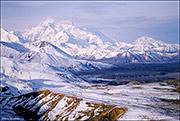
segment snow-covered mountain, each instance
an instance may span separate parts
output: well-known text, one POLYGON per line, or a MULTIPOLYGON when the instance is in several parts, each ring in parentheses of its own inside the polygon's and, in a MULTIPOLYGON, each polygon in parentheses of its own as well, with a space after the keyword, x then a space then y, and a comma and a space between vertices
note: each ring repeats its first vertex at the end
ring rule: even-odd
POLYGON ((121 51, 115 56, 111 58, 105 58, 100 60, 102 61, 114 63, 144 63, 149 62, 147 63, 162 62, 175 62, 179 60, 179 45, 177 44, 168 44, 163 42, 159 40, 156 40, 152 38, 148 37, 141 37, 136 40, 135 40, 133 44, 117 43, 121 51))
POLYGON ((152 38, 148 37, 142 37, 138 38, 136 41, 135 39, 134 45, 135 45, 133 49, 133 50, 138 51, 145 51, 143 52, 150 51, 155 53, 159 53, 157 52, 164 54, 173 53, 177 53, 179 49, 179 48, 178 44, 168 44, 163 42, 159 40, 156 40, 152 38))
MULTIPOLYGON (((107 37, 103 34, 94 28, 79 28, 71 24, 55 24, 53 20, 47 20, 42 22, 35 27, 28 29, 23 32, 8 32, 1 28, 1 39, 0 43, 1 49, 1 74, 3 74, 5 79, 6 80, 4 84, 9 84, 9 80, 16 80, 17 83, 21 82, 21 80, 43 79, 51 80, 51 81, 55 78, 63 83, 66 82, 79 85, 87 86, 88 84, 73 74, 74 73, 85 71, 90 71, 113 67, 113 65, 106 63, 111 63, 115 64, 122 63, 129 63, 136 62, 134 63, 145 62, 168 62, 175 61, 179 59, 179 51, 178 44, 168 44, 154 39, 149 37, 142 37, 136 40, 133 44, 129 44, 115 41, 107 37)), ((28 89, 33 90, 29 85, 32 83, 28 84, 28 89)))
POLYGON ((14 42, 19 43, 19 38, 12 33, 14 32, 8 32, 5 30, 1 28, 1 40, 7 42, 14 42))
POLYGON ((168 44, 158 40, 148 37, 141 37, 136 40, 133 44, 124 43, 122 42, 118 42, 106 36, 95 28, 91 27, 77 27, 71 23, 60 24, 56 24, 53 20, 47 20, 42 22, 36 26, 26 30, 22 32, 15 32, 16 35, 26 41, 46 41, 56 46, 71 56, 80 58, 88 60, 97 60, 101 61, 102 60, 108 62, 107 60, 111 60, 111 63, 115 63, 144 62, 162 62, 177 61, 179 54, 179 44, 168 44))
MULTIPOLYGON (((59 67, 67 68, 71 69, 69 68, 75 69, 71 71, 80 71, 92 69, 100 69, 104 67, 110 67, 111 65, 98 62, 94 62, 75 58, 65 52, 59 48, 54 43, 52 44, 50 42, 41 40, 33 41, 32 42, 20 43, 18 37, 14 35, 13 34, 14 38, 9 38, 12 39, 10 43, 9 41, 10 41, 8 37, 6 37, 2 36, 2 40, 0 43, 2 47, 1 50, 1 56, 5 57, 18 59, 21 60, 25 60, 42 63, 51 65, 55 65, 59 67), (16 42, 13 41, 15 37, 16 41, 16 42), (18 44, 17 42, 18 40, 18 44)), ((5 31, 6 30, 2 30, 4 31, 7 33, 9 33, 5 31)), ((8 34, 11 35, 11 33, 8 34)))
MULTIPOLYGON (((39 40, 30 42, 22 43, 21 42, 17 36, 2 29, 2 34, 6 33, 1 38, 0 44, 1 48, 1 76, 2 84, 6 86, 12 86, 18 88, 18 90, 23 92, 24 89, 26 93, 28 91, 33 91, 41 89, 39 86, 36 87, 33 80, 43 80, 39 82, 46 80, 46 83, 60 83, 67 86, 69 84, 65 84, 67 83, 71 84, 85 87, 89 85, 85 81, 73 74, 74 72, 91 71, 104 68, 108 68, 112 67, 112 65, 99 62, 96 62, 84 60, 72 57, 73 56, 69 55, 60 49, 56 46, 47 41, 41 41, 39 40)), ((42 85, 41 82, 40 85, 42 85)))
POLYGON ((19 37, 22 38, 27 41, 39 41, 37 40, 43 41, 47 41, 55 45, 67 53, 72 56, 77 57, 88 59, 100 59, 105 57, 111 57, 115 54, 112 55, 107 53, 112 53, 113 50, 113 53, 116 48, 112 47, 113 44, 111 39, 105 36, 101 33, 99 32, 95 32, 95 34, 91 32, 86 32, 86 30, 88 31, 93 30, 91 29, 88 30, 85 28, 80 29, 72 24, 65 24, 55 25, 55 23, 51 20, 47 20, 42 22, 35 27, 33 27, 30 29, 23 31, 22 33, 16 32, 19 37))
MULTIPOLYGON (((132 119, 132 114, 138 116, 135 112, 141 111, 143 115, 145 110, 144 107, 137 110, 133 107, 144 106, 150 106, 146 104, 150 99, 152 102, 152 94, 149 95, 149 90, 155 90, 153 87, 146 91, 146 93, 142 93, 134 100, 134 95, 136 96, 138 90, 133 91, 134 89, 128 85, 127 87, 113 87, 110 89, 93 87, 92 85, 76 75, 74 73, 85 71, 91 71, 114 67, 111 63, 115 64, 137 62, 169 62, 178 60, 179 49, 177 44, 169 44, 158 41, 148 37, 143 37, 136 40, 134 44, 129 44, 115 41, 109 38, 94 28, 79 28, 71 24, 55 24, 53 20, 47 20, 34 27, 33 27, 22 32, 7 31, 1 28, 1 39, 0 44, 1 50, 0 54, 1 58, 1 79, 0 92, 2 93, 2 97, 0 97, 0 106, 3 109, 1 115, 5 120, 13 117, 15 119, 23 120, 22 117, 29 121, 33 118, 48 120, 62 119, 64 120, 68 119, 77 120, 82 119, 97 120, 114 120, 120 118, 127 110, 127 106, 131 104, 130 111, 130 119, 132 119), (105 103, 111 104, 109 105, 103 103, 105 103), (127 95, 128 92, 130 96, 127 95), (143 97, 145 95, 148 97, 143 97)), ((161 91, 160 95, 153 93, 156 96, 161 96, 165 93, 161 91)), ((147 117, 148 115, 154 116, 153 113, 146 112, 147 117)), ((173 96, 170 93, 168 97, 173 96)), ((160 114, 156 113, 155 117, 160 114)))

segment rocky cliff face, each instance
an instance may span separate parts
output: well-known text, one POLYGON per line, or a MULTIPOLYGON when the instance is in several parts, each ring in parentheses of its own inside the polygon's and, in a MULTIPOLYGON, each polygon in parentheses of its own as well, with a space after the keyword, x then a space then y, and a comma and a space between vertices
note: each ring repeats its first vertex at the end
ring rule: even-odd
POLYGON ((107 121, 116 120, 122 116, 127 110, 127 108, 123 107, 119 107, 115 105, 111 105, 100 103, 87 102, 82 99, 71 96, 69 96, 62 94, 54 93, 48 90, 41 90, 43 91, 39 91, 26 94, 18 96, 5 97, 1 99, 0 103, 2 107, 3 110, 12 110, 20 116, 24 118, 26 120, 42 120, 46 121, 55 120, 89 120, 93 121, 97 120, 102 121, 109 120, 107 121))

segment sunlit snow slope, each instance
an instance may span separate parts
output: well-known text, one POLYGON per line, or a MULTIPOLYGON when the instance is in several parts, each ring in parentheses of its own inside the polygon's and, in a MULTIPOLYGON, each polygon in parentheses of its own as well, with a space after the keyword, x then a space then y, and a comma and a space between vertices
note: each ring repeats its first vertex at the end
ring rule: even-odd
POLYGON ((75 25, 68 23, 61 24, 57 24, 52 20, 47 20, 42 22, 36 26, 26 30, 22 32, 16 32, 15 34, 20 38, 26 41, 47 41, 63 50, 65 52, 74 57, 78 57, 83 59, 94 60, 102 60, 106 62, 117 63, 126 63, 149 62, 170 62, 178 60, 179 52, 179 44, 168 44, 158 40, 148 37, 141 37, 136 40, 133 44, 129 44, 121 42, 116 41, 106 36, 95 28, 91 27, 76 27, 75 25))

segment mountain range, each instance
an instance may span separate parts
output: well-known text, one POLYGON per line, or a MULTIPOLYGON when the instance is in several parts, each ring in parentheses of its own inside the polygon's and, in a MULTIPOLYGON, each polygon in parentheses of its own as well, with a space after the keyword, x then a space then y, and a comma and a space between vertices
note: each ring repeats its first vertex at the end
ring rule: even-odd
MULTIPOLYGON (((57 24, 52 20, 46 20, 34 27, 21 31, 11 31, 9 32, 2 28, 1 29, 1 39, 0 43, 1 51, 0 55, 1 59, 1 83, 0 87, 2 95, 0 98, 0 107, 3 107, 2 114, 5 117, 13 117, 21 119, 19 115, 25 119, 30 120, 35 117, 40 120, 42 118, 43 120, 66 119, 99 119, 99 120, 112 118, 117 119, 121 117, 128 110, 124 106, 121 108, 115 106, 114 103, 110 105, 99 103, 90 103, 88 102, 94 100, 101 103, 103 98, 99 101, 98 99, 102 92, 104 96, 110 94, 103 91, 91 90, 91 84, 86 81, 82 78, 79 77, 74 73, 99 70, 113 68, 120 64, 131 63, 154 63, 175 62, 179 61, 179 44, 168 44, 158 40, 148 37, 140 37, 132 44, 116 41, 106 36, 95 28, 93 27, 77 27, 71 23, 57 24), (79 107, 82 109, 87 108, 87 110, 75 110, 79 107), (24 116, 26 113, 35 115, 30 115, 24 116), (63 112, 58 112, 61 108, 63 112), (33 107, 37 109, 32 111, 33 107), (68 113, 68 116, 63 114, 68 113), (73 108, 72 111, 68 109, 73 108), (45 96, 41 97, 44 93, 45 96), (82 102, 82 104, 77 102, 82 102)), ((109 98, 110 102, 113 102, 114 98, 109 98)), ((117 99, 118 105, 122 107, 122 106, 117 99)))
POLYGON ((148 37, 141 37, 135 40, 134 44, 130 44, 116 41, 106 36, 102 33, 96 29, 91 27, 77 27, 71 23, 60 24, 56 24, 53 20, 47 20, 42 22, 36 26, 26 30, 22 32, 18 32, 12 31, 9 32, 1 28, 1 39, 0 43, 1 47, 1 59, 2 63, 1 68, 1 73, 11 78, 23 79, 27 80, 36 79, 42 79, 42 74, 44 79, 53 80, 54 77, 57 80, 66 80, 67 82, 74 83, 78 82, 79 86, 81 81, 82 84, 89 85, 73 74, 79 72, 99 70, 107 68, 112 68, 119 64, 130 63, 150 63, 159 62, 175 62, 179 60, 179 44, 168 44, 158 40, 148 37))
MULTIPOLYGON (((179 44, 167 44, 162 41, 154 39, 150 37, 141 37, 134 41, 134 43, 132 44, 121 42, 114 40, 106 36, 95 28, 91 27, 77 27, 71 23, 60 24, 56 24, 53 20, 47 20, 42 22, 36 26, 21 32, 11 32, 12 36, 14 35, 18 37, 20 41, 24 43, 38 41, 45 41, 50 43, 56 46, 63 51, 71 56, 76 57, 87 60, 100 61, 107 62, 115 64, 120 63, 135 63, 168 62, 177 61, 179 56, 179 44)), ((17 39, 12 40, 17 42, 17 39)))

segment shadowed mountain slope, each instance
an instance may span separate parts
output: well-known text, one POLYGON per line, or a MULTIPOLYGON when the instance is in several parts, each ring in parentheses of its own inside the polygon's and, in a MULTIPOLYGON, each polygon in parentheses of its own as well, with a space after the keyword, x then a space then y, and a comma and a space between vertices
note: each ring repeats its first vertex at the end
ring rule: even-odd
POLYGON ((51 91, 47 90, 41 90, 43 91, 33 92, 15 97, 11 96, 13 97, 2 98, 0 102, 3 109, 4 110, 11 109, 26 120, 42 120, 46 121, 55 120, 85 120, 98 121, 96 120, 102 121, 106 120, 110 121, 112 120, 116 120, 122 116, 127 110, 127 108, 123 107, 119 107, 115 105, 111 105, 100 103, 87 102, 82 99, 71 96, 63 95, 65 94, 52 93, 51 91))

